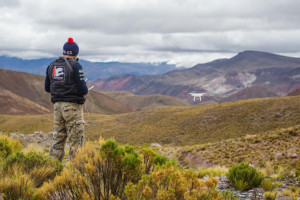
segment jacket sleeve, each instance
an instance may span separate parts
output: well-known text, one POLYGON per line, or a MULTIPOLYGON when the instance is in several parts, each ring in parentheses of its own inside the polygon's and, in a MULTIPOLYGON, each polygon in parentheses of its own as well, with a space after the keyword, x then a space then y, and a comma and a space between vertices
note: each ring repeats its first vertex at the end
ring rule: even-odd
POLYGON ((46 72, 45 85, 45 91, 49 93, 50 93, 50 80, 48 75, 48 71, 49 67, 48 65, 46 72))
POLYGON ((88 89, 86 84, 83 70, 82 66, 79 63, 74 66, 74 72, 76 87, 77 85, 79 95, 86 95, 88 93, 88 89))

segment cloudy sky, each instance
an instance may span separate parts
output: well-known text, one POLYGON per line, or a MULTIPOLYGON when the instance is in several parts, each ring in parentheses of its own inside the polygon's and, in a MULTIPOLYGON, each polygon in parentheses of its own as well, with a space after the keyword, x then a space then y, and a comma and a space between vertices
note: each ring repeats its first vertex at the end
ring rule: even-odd
POLYGON ((16 56, 27 59, 46 57, 55 57, 61 55, 63 45, 69 37, 73 37, 81 49, 79 57, 94 61, 158 62, 166 61, 181 66, 190 67, 198 63, 210 61, 219 58, 230 57, 241 51, 248 50, 258 50, 300 57, 300 0, 294 0, 80 0, 0 0, 0 55, 16 56))

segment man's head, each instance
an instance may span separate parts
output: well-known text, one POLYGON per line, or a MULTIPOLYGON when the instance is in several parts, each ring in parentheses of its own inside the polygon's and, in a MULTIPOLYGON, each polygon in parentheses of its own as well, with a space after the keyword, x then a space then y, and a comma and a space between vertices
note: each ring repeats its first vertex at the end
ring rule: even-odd
POLYGON ((79 48, 77 44, 73 41, 73 38, 68 38, 68 42, 65 43, 63 47, 63 54, 65 57, 69 57, 76 58, 76 56, 77 56, 79 52, 79 48))

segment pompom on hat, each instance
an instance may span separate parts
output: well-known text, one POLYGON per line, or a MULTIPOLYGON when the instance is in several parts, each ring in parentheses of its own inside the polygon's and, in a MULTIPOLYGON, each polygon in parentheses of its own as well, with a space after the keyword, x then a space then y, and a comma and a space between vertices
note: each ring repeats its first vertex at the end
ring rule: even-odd
POLYGON ((78 55, 79 51, 79 49, 78 45, 74 42, 73 38, 69 37, 71 38, 68 38, 68 42, 65 43, 63 47, 63 55, 67 55, 74 56, 78 55))

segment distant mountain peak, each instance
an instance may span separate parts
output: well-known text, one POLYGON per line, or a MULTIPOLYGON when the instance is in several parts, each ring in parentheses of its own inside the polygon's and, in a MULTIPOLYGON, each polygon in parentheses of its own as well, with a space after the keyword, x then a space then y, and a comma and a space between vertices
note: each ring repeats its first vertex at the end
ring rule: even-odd
POLYGON ((252 50, 246 50, 238 53, 239 54, 274 54, 272 53, 267 52, 252 50))
POLYGON ((240 52, 235 56, 230 59, 243 58, 260 58, 258 57, 270 58, 274 59, 275 58, 280 59, 285 58, 289 59, 293 59, 293 57, 289 57, 268 52, 259 51, 251 50, 247 50, 240 52))
POLYGON ((235 56, 233 58, 237 57, 241 57, 246 58, 256 56, 254 57, 259 57, 264 56, 262 57, 269 56, 280 56, 272 53, 260 51, 249 50, 245 50, 245 51, 240 52, 235 56))

